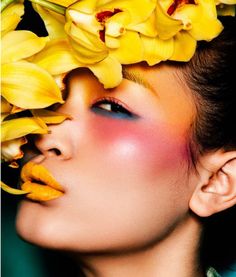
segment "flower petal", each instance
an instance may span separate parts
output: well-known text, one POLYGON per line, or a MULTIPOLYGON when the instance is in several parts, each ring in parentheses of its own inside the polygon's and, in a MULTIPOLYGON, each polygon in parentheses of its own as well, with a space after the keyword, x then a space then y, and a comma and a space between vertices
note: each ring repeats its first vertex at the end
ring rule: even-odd
POLYGON ((66 17, 67 21, 71 21, 77 26, 81 29, 82 29, 95 35, 97 35, 99 30, 102 30, 103 28, 100 23, 96 20, 96 18, 93 14, 85 13, 82 11, 75 8, 85 1, 80 1, 82 2, 78 2, 68 8, 66 12, 66 17))
POLYGON ((157 1, 156 12, 156 25, 157 33, 160 39, 166 40, 171 38, 180 31, 183 27, 182 21, 171 17, 167 14, 166 14, 161 5, 157 1))
POLYGON ((67 22, 65 26, 66 31, 69 36, 69 40, 72 47, 74 51, 75 56, 78 61, 84 64, 90 64, 98 62, 102 60, 108 55, 108 51, 105 44, 101 41, 99 37, 77 27, 71 22, 67 22))
MULTIPOLYGON (((129 13, 132 19, 132 24, 135 25, 147 20, 151 14, 154 10, 156 5, 156 1, 148 0, 137 0, 133 1, 125 0, 116 0, 112 1, 107 1, 107 3, 99 8, 99 9, 104 10, 114 10, 114 8, 117 8, 123 11, 125 11, 129 13)), ((87 0, 83 1, 86 2, 86 1, 87 0)))
POLYGON ((31 110, 31 114, 32 112, 33 116, 38 117, 42 120, 43 120, 44 123, 49 124, 58 124, 63 122, 63 121, 67 119, 71 119, 71 117, 70 115, 57 112, 43 109, 38 109, 36 110, 31 110))
POLYGON ((12 105, 1 96, 1 113, 10 113, 12 109, 12 105))
POLYGON ((115 14, 105 21, 105 31, 106 35, 112 36, 114 37, 118 37, 124 33, 125 31, 125 29, 130 22, 131 24, 131 18, 129 13, 125 12, 119 12, 115 14))
POLYGON ((143 49, 140 37, 138 33, 136 32, 131 31, 127 31, 124 35, 120 37, 119 42, 120 40, 120 47, 117 49, 111 49, 110 51, 110 55, 114 57, 122 64, 127 64, 136 63, 142 61, 143 55, 143 49), (135 47, 132 46, 136 45, 135 46, 135 47))
POLYGON ((159 39, 158 37, 154 38, 147 37, 145 36, 141 36, 142 41, 144 50, 144 56, 143 60, 147 61, 148 64, 152 66, 162 61, 164 61, 170 58, 173 53, 174 47, 173 39, 163 40, 159 39))
POLYGON ((71 5, 77 1, 79 0, 50 0, 51 3, 57 4, 62 6, 67 7, 71 5))
POLYGON ((22 61, 13 63, 5 64, 2 67, 2 94, 5 99, 12 104, 25 109, 42 108, 46 107, 57 102, 62 103, 64 102, 62 98, 61 93, 52 76, 47 72, 38 66, 34 64, 22 61))
POLYGON ((1 183, 0 187, 6 192, 11 194, 18 195, 27 194, 28 192, 21 190, 13 188, 7 185, 1 181, 1 183))
POLYGON ((50 39, 66 38, 66 34, 64 30, 65 18, 63 15, 50 11, 45 8, 41 7, 40 5, 36 4, 37 5, 33 5, 35 11, 40 15, 43 20, 50 39))
POLYGON ((72 6, 71 4, 70 9, 76 10, 82 13, 88 14, 92 14, 94 11, 96 7, 96 5, 98 1, 96 0, 87 0, 83 1, 76 1, 72 6))
POLYGON ((46 124, 40 119, 38 118, 28 117, 24 117, 26 118, 20 118, 3 121, 1 126, 2 130, 1 135, 1 141, 3 142, 11 140, 22 137, 28 134, 45 134, 48 132, 46 124))
POLYGON ((2 141, 1 148, 1 159, 2 159, 6 162, 10 162, 14 160, 19 159, 23 157, 23 151, 20 149, 22 145, 26 144, 27 142, 26 138, 25 137, 21 137, 16 139, 15 139, 3 142, 2 141))
POLYGON ((136 31, 144 35, 151 37, 155 37, 157 34, 156 24, 156 20, 155 13, 151 13, 153 14, 145 21, 135 25, 132 24, 127 26, 127 29, 130 30, 136 31))
POLYGON ((215 0, 199 0, 197 4, 188 4, 184 5, 177 9, 173 15, 173 17, 182 21, 184 25, 184 29, 188 30, 191 35, 192 35, 194 39, 199 40, 206 40, 208 41, 219 35, 223 28, 222 24, 217 18, 215 0))
POLYGON ((88 66, 88 67, 98 79, 100 83, 102 83, 103 84, 105 89, 112 88, 118 86, 122 80, 122 67, 121 65, 116 59, 109 56, 109 57, 98 63, 91 65, 88 66))
POLYGON ((48 44, 41 52, 37 54, 33 57, 32 62, 43 68, 53 75, 56 75, 67 72, 78 67, 82 66, 74 56, 72 51, 67 40, 53 40, 48 43, 48 44))
POLYGON ((4 9, 1 16, 1 32, 2 36, 3 36, 10 31, 14 30, 17 26, 20 21, 22 16, 24 13, 24 5, 20 3, 13 3, 4 9))
POLYGON ((176 34, 176 36, 174 38, 174 51, 171 57, 170 56, 170 60, 179 61, 185 61, 185 62, 190 60, 194 54, 196 49, 197 43, 195 39, 185 31, 183 31, 176 34))
POLYGON ((6 63, 13 62, 30 57, 44 48, 48 39, 47 37, 39 37, 32 32, 28 31, 20 30, 18 31, 12 31, 8 33, 3 37, 2 42, 2 63, 6 63))
POLYGON ((105 43, 107 47, 113 49, 113 48, 115 49, 120 47, 120 42, 119 38, 112 37, 106 34, 105 35, 105 43))

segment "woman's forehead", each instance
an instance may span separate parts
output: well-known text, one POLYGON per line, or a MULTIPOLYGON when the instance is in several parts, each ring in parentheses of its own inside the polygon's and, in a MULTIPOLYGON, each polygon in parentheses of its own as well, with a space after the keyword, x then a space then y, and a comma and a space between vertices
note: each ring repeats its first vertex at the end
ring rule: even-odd
POLYGON ((64 83, 67 87, 67 92, 73 91, 77 92, 82 89, 86 89, 86 99, 89 98, 89 93, 93 97, 94 92, 102 94, 113 94, 118 98, 122 96, 123 101, 129 100, 129 104, 132 103, 132 95, 135 96, 135 101, 137 101, 137 95, 140 95, 140 104, 148 106, 150 113, 157 113, 164 112, 168 120, 168 122, 174 125, 180 125, 181 128, 186 129, 191 125, 195 114, 195 107, 191 91, 187 86, 181 74, 181 72, 177 67, 164 64, 160 64, 152 67, 148 66, 143 63, 133 65, 123 66, 123 80, 120 85, 115 88, 106 90, 89 69, 83 68, 79 68, 72 71, 64 77, 64 83), (154 101, 158 106, 153 105, 154 101), (139 87, 142 89, 137 89, 139 87))

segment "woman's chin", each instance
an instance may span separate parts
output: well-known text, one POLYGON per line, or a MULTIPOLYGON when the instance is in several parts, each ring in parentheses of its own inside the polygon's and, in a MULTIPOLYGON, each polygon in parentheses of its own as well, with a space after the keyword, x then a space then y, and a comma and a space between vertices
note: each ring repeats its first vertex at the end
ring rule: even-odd
POLYGON ((50 222, 48 217, 45 217, 41 210, 42 208, 40 203, 24 200, 20 205, 17 215, 16 220, 16 229, 19 236, 24 240, 28 242, 44 248, 56 249, 60 248, 57 237, 58 237, 55 231, 55 227, 50 222))

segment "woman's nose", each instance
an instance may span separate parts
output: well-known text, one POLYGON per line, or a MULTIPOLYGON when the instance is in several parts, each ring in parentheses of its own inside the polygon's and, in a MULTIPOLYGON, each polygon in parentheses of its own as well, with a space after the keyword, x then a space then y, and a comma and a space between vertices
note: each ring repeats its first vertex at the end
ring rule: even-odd
POLYGON ((38 150, 42 153, 44 157, 55 157, 66 160, 71 158, 72 156, 72 143, 71 139, 70 130, 67 125, 67 121, 64 122, 58 125, 53 125, 49 127, 49 133, 45 135, 41 135, 36 137, 35 141, 35 145, 38 150))

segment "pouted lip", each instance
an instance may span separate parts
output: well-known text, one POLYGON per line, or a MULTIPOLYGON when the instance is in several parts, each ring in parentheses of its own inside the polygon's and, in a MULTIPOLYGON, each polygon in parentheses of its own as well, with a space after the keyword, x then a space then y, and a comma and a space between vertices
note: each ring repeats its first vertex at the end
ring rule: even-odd
POLYGON ((23 182, 30 182, 39 183, 39 184, 48 186, 54 189, 59 191, 64 192, 64 191, 63 187, 59 184, 53 176, 43 165, 32 162, 29 162, 23 166, 21 173, 21 178, 23 182))

